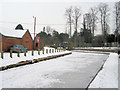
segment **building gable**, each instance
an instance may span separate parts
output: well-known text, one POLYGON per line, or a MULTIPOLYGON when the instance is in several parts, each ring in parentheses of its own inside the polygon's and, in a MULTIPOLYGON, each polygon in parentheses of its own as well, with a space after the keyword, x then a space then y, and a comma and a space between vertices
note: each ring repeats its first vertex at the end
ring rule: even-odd
POLYGON ((22 45, 26 47, 27 48, 29 49, 27 50, 31 50, 33 47, 33 41, 30 33, 28 29, 24 35, 23 34, 22 41, 22 45))

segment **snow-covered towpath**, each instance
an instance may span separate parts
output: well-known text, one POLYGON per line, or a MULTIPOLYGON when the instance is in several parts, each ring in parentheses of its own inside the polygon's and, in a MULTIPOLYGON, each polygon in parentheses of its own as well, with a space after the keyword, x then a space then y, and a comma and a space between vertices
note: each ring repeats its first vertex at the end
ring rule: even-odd
POLYGON ((9 65, 18 63, 24 61, 28 61, 36 59, 43 58, 51 56, 59 55, 64 54, 72 52, 70 51, 65 50, 67 51, 60 50, 62 51, 57 51, 56 49, 56 52, 54 48, 46 47, 44 47, 44 55, 42 50, 41 52, 40 50, 40 54, 39 56, 38 51, 34 51, 34 55, 32 57, 32 51, 28 51, 26 54, 26 56, 24 56, 24 53, 20 53, 20 57, 17 56, 17 53, 13 53, 12 55, 12 59, 10 56, 10 53, 5 52, 3 55, 4 56, 3 60, 1 57, 0 60, 0 67, 9 65), (48 53, 46 53, 46 51, 47 49, 48 51, 48 53), (49 53, 50 49, 51 51, 51 53, 49 53))
POLYGON ((105 63, 102 70, 101 70, 93 81, 89 87, 90 88, 118 88, 118 54, 116 53, 110 53, 109 57, 105 63))

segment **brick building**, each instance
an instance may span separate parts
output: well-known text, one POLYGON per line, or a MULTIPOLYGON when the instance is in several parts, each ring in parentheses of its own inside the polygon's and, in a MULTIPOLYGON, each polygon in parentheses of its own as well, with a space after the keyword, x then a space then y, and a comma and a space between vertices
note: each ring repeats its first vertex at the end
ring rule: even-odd
POLYGON ((16 45, 22 45, 28 49, 29 50, 33 49, 33 39, 29 31, 30 30, 27 30, 23 29, 22 25, 20 23, 14 30, 4 29, 0 29, 0 51, 8 51, 9 50, 11 46, 16 45))
POLYGON ((29 30, 27 30, 23 29, 22 25, 20 24, 18 25, 17 26, 14 30, 4 29, 0 29, 0 51, 8 51, 9 50, 11 46, 16 45, 22 45, 28 49, 29 50, 36 49, 40 49, 40 45, 41 43, 40 38, 36 35, 35 39, 34 36, 30 34, 29 30), (33 46, 34 43, 34 48, 33 46))
POLYGON ((30 30, 18 30, 11 33, 9 32, 7 33, 8 32, 3 33, 0 33, 0 39, 1 43, 0 41, 1 49, 1 51, 8 51, 9 50, 11 46, 16 45, 22 45, 28 49, 29 50, 31 50, 33 47, 33 40, 29 31, 30 30))

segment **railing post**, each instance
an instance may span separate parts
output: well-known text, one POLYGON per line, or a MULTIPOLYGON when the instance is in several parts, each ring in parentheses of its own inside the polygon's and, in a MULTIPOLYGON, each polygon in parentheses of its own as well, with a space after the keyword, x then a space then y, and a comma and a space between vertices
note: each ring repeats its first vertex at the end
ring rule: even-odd
POLYGON ((52 49, 52 53, 54 53, 54 49, 52 49))
POLYGON ((51 49, 49 49, 49 53, 51 53, 51 49))
POLYGON ((10 56, 12 59, 12 50, 10 50, 10 56))
POLYGON ((40 49, 38 49, 38 55, 40 55, 40 49))
POLYGON ((43 51, 43 55, 44 53, 44 47, 42 51, 43 51))
POLYGON ((19 58, 20 56, 20 50, 18 50, 17 55, 19 58))
POLYGON ((24 52, 24 56, 26 56, 26 49, 24 52))
POLYGON ((48 54, 48 49, 46 49, 46 53, 48 54))
POLYGON ((34 50, 32 50, 32 56, 34 56, 34 50))
POLYGON ((1 57, 3 60, 3 51, 1 51, 1 57))

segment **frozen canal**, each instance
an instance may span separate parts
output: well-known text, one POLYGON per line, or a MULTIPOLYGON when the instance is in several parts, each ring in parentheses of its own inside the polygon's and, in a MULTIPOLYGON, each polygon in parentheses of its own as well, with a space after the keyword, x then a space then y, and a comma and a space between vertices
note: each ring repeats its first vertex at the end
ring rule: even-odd
POLYGON ((76 51, 78 52, 73 51, 71 55, 69 55, 62 57, 54 59, 48 60, 49 61, 44 61, 37 63, 29 65, 19 67, 15 68, 0 72, 2 75, 2 88, 86 88, 90 82, 91 80, 102 65, 104 62, 108 57, 108 55, 106 54, 85 53, 76 51))

